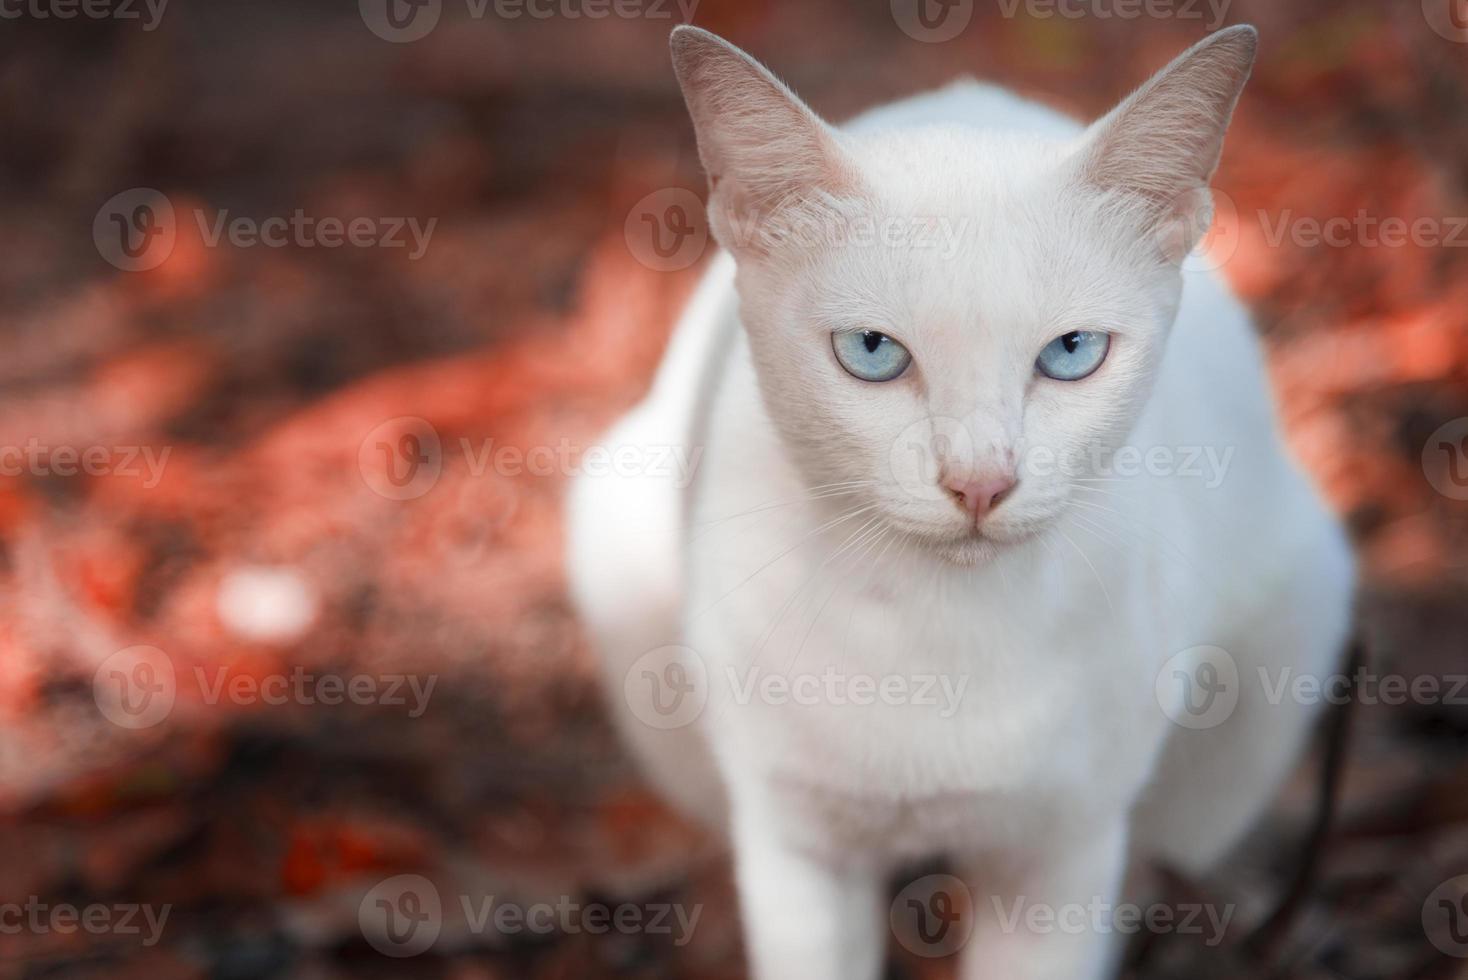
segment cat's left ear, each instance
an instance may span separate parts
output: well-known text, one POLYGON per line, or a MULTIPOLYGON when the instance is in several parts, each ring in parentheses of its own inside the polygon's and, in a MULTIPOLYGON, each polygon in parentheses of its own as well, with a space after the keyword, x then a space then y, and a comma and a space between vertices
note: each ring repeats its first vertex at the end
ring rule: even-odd
POLYGON ((1184 53, 1088 130, 1078 158, 1081 180, 1102 189, 1140 196, 1151 204, 1159 222, 1174 227, 1185 240, 1172 243, 1186 253, 1206 231, 1211 218, 1207 188, 1219 164, 1226 131, 1257 54, 1258 32, 1246 24, 1217 32, 1184 53))

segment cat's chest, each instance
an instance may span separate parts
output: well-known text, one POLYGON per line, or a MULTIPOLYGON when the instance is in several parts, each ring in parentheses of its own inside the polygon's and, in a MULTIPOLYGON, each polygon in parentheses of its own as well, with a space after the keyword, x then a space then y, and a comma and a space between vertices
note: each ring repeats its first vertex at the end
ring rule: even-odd
POLYGON ((987 824, 997 842, 1058 817, 1056 808, 1104 813, 1122 809, 1145 778, 1166 721, 1153 696, 1161 639, 1135 572, 1119 552, 1089 561, 1051 562, 1049 549, 1032 548, 1032 559, 961 569, 921 555, 919 548, 865 534, 859 517, 821 532, 820 519, 787 517, 777 486, 747 500, 735 493, 746 483, 731 479, 710 486, 690 533, 684 638, 707 668, 711 695, 702 719, 728 778, 779 787, 791 803, 837 837, 860 845, 889 839, 928 848, 987 824))
POLYGON ((1110 795, 1114 780, 1134 784, 1146 766, 1130 748, 1150 742, 1152 677, 1142 666, 1146 645, 1130 634, 1139 625, 1114 615, 1081 628, 1072 620, 1084 611, 1051 602, 1040 616, 996 579, 993 593, 951 582, 880 582, 835 583, 800 598, 801 576, 792 572, 725 606, 724 614, 694 625, 691 641, 711 651, 716 695, 711 721, 737 747, 739 765, 761 770, 792 792, 805 792, 816 809, 862 799, 847 815, 856 836, 911 833, 943 837, 949 824, 968 824, 999 801, 1081 799, 1110 795), (797 599, 778 602, 782 589, 797 599))
POLYGON ((981 850, 1007 851, 1021 847, 1036 834, 1066 822, 1067 807, 1054 798, 1033 795, 1017 796, 979 791, 938 793, 897 798, 850 792, 776 778, 770 788, 786 817, 786 830, 796 836, 796 844, 813 853, 830 852, 834 855, 851 848, 884 855, 893 863, 921 861, 940 854, 954 855, 981 850))

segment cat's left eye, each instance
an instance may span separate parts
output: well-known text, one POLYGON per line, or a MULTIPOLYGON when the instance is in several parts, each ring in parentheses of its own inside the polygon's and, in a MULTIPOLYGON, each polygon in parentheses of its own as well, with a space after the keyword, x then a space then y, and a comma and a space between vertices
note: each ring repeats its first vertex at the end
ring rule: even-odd
POLYGON ((833 350, 842 367, 855 378, 870 382, 887 382, 901 376, 912 362, 912 355, 901 343, 884 334, 874 331, 847 331, 833 333, 832 338, 833 350))
POLYGON ((1074 331, 1056 338, 1041 351, 1036 363, 1037 369, 1047 377, 1061 381, 1078 381, 1090 376, 1103 364, 1109 351, 1111 338, 1107 333, 1091 331, 1074 331))

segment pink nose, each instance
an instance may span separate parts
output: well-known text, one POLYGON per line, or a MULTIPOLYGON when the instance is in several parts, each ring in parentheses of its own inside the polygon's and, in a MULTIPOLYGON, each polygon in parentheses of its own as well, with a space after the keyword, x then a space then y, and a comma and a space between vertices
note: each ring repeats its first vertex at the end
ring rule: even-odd
POLYGON ((977 523, 1001 503, 1015 488, 1017 481, 1013 476, 988 475, 984 476, 952 476, 944 478, 943 485, 959 505, 963 507, 977 523))

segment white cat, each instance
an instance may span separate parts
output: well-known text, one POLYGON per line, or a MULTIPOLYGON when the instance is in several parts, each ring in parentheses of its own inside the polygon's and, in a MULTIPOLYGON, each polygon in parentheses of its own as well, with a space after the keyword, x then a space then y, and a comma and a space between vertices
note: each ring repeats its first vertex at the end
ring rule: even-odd
MULTIPOLYGON (((1315 714, 1310 706, 1268 697, 1280 670, 1323 677, 1334 670, 1347 636, 1355 569, 1343 532, 1283 447, 1249 315, 1217 279, 1182 262, 1208 224, 1207 189, 1256 50, 1256 31, 1240 26, 1209 36, 1089 129, 1004 91, 968 82, 877 110, 840 129, 829 127, 753 59, 706 31, 678 29, 671 47, 711 182, 710 227, 724 248, 676 332, 650 395, 604 439, 621 460, 658 460, 668 446, 704 450, 692 488, 655 466, 576 483, 570 501, 570 569, 575 599, 603 662, 613 710, 653 781, 676 803, 730 834, 753 974, 762 980, 861 980, 880 976, 887 933, 886 876, 912 859, 946 854, 978 894, 1054 909, 1116 899, 1129 861, 1143 857, 1198 872, 1221 857, 1259 814, 1298 755, 1315 714)), ((967 980, 1072 980, 1110 975, 1119 943, 1110 929, 1015 928, 982 899, 961 966, 967 980)))

